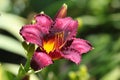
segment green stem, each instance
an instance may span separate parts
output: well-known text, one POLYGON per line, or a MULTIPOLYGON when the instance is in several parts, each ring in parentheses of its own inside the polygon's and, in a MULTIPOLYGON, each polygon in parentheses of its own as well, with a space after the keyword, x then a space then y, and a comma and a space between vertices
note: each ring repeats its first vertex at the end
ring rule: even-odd
POLYGON ((24 67, 25 71, 28 72, 30 67, 30 60, 32 59, 28 58, 24 67))
POLYGON ((27 52, 26 57, 27 55, 27 60, 24 66, 21 64, 19 70, 17 77, 17 80, 27 80, 25 79, 29 80, 29 77, 32 72, 30 74, 30 69, 31 71, 30 66, 30 62, 33 54, 35 50, 35 45, 31 44, 28 45, 26 42, 22 42, 24 43, 22 44, 24 48, 27 52))
MULTIPOLYGON (((17 80, 25 79, 23 78, 30 75, 29 73, 28 75, 28 73, 30 69, 29 70, 30 66, 30 60, 32 59, 28 58, 24 67, 21 63, 17 77, 17 80)), ((29 78, 27 79, 29 80, 29 78)))

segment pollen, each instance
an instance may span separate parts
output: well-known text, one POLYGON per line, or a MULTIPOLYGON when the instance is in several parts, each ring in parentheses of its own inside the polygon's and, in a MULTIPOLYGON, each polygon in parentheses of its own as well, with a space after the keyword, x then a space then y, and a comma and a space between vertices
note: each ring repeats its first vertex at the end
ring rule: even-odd
POLYGON ((47 41, 43 41, 43 46, 44 50, 48 53, 54 51, 54 46, 55 44, 54 39, 51 39, 47 41))
POLYGON ((56 34, 55 32, 54 38, 51 38, 46 41, 44 39, 43 43, 43 47, 45 51, 49 54, 49 53, 54 51, 55 50, 59 50, 61 47, 64 41, 64 32, 57 32, 56 34))

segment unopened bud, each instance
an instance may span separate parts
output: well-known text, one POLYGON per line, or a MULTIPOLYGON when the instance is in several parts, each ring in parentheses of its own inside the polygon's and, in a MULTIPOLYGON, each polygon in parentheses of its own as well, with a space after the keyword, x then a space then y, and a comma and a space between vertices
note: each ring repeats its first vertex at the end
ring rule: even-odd
POLYGON ((62 18, 66 17, 67 13, 67 5, 66 4, 62 4, 64 5, 60 8, 55 16, 55 20, 57 18, 62 18))

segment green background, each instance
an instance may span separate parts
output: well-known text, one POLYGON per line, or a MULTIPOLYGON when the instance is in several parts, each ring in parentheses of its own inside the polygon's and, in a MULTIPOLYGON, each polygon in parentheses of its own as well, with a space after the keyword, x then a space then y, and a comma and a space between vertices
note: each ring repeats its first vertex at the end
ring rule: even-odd
POLYGON ((78 65, 66 60, 59 60, 55 61, 55 63, 45 68, 39 73, 38 73, 31 78, 31 80, 84 80, 120 80, 120 0, 0 0, 0 80, 13 80, 13 79, 17 72, 20 63, 25 63, 26 59, 24 50, 21 45, 22 39, 23 38, 19 35, 19 31, 22 26, 31 22, 32 18, 33 18, 34 14, 39 13, 43 11, 52 18, 53 18, 57 11, 62 5, 65 2, 68 6, 68 16, 70 16, 73 18, 78 20, 80 25, 79 25, 77 37, 89 40, 95 49, 88 53, 87 54, 83 54, 81 63, 78 65))

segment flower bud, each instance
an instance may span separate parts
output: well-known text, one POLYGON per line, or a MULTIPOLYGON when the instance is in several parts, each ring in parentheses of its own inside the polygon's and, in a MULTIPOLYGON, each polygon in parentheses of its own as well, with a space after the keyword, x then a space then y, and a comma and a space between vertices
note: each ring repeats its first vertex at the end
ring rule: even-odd
POLYGON ((57 18, 62 18, 66 17, 67 13, 67 5, 66 4, 62 4, 64 5, 60 8, 55 16, 55 20, 57 18))

